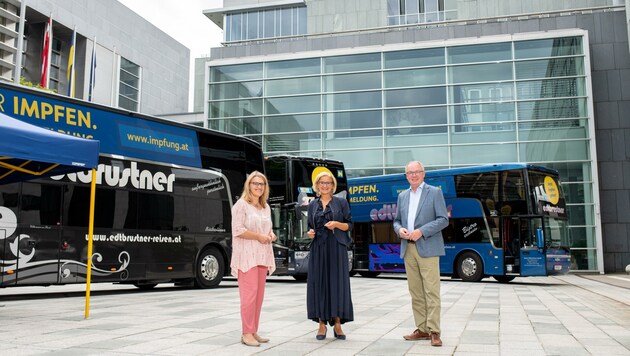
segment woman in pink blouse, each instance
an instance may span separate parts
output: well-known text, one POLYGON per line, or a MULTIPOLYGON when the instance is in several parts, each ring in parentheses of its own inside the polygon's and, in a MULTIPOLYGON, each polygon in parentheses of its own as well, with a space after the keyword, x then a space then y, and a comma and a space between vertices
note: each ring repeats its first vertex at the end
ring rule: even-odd
POLYGON ((270 208, 267 202, 269 191, 268 181, 264 174, 254 170, 246 179, 241 197, 232 208, 232 222, 233 246, 231 262, 231 274, 238 278, 238 283, 241 307, 242 331, 241 342, 248 346, 257 346, 270 340, 257 335, 267 273, 272 274, 275 269, 275 262, 271 243, 277 239, 272 230, 272 225, 270 208))

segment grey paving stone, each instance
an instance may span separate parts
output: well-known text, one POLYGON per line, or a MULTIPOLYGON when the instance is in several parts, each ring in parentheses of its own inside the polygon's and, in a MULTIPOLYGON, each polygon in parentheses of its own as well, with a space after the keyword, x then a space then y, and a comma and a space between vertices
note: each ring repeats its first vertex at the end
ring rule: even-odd
POLYGON ((415 328, 405 279, 401 275, 390 276, 384 275, 374 279, 352 278, 355 321, 344 325, 348 341, 334 340, 330 329, 326 341, 314 340, 317 324, 305 318, 305 285, 283 277, 272 277, 268 283, 259 333, 273 340, 257 349, 240 344, 241 327, 238 291, 234 279, 226 279, 218 289, 198 290, 158 286, 155 291, 143 292, 114 285, 96 285, 91 300, 90 319, 84 319, 82 286, 49 287, 46 291, 63 289, 68 297, 47 299, 45 304, 35 298, 28 298, 29 288, 6 288, 0 292, 0 354, 15 355, 55 354, 60 355, 274 355, 513 355, 630 355, 630 277, 625 287, 575 275, 556 277, 517 278, 513 283, 501 284, 489 281, 469 283, 448 279, 442 279, 442 338, 445 346, 439 348, 431 347, 428 341, 407 342, 401 338, 415 328), (46 307, 52 301, 56 308, 46 307), (23 294, 23 299, 14 297, 23 294))

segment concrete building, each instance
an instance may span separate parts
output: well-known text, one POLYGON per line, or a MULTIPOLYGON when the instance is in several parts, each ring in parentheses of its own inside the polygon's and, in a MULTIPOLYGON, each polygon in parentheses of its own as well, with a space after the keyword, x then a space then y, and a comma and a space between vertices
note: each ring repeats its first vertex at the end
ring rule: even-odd
POLYGON ((20 0, 14 0, 10 1, 0 1, 0 78, 3 80, 11 80, 15 65, 16 43, 18 25, 20 19, 18 15, 20 6, 20 0))
MULTIPOLYGON (((91 65, 94 51, 96 60, 94 85, 91 99, 95 102, 132 111, 156 114, 188 111, 190 50, 116 0, 93 1, 75 0, 54 1, 50 0, 28 0, 25 5, 23 40, 20 74, 23 83, 35 86, 39 84, 42 71, 42 53, 44 33, 48 18, 52 16, 53 28, 49 88, 61 95, 68 95, 68 63, 73 34, 76 28, 75 65, 75 98, 90 100, 90 84, 91 65)), ((15 66, 17 58, 21 1, 17 0, 0 1, 0 77, 4 80, 17 82, 15 66)))
POLYGON ((224 31, 224 46, 212 49, 205 66, 204 101, 194 107, 205 112, 205 126, 246 136, 259 141, 268 155, 286 153, 338 159, 345 162, 349 176, 402 172, 409 159, 421 159, 429 169, 502 162, 524 162, 544 165, 560 171, 570 215, 570 245, 575 271, 621 272, 630 261, 630 162, 630 61, 626 4, 618 0, 497 1, 491 0, 224 0, 222 8, 205 10, 205 15, 224 31))

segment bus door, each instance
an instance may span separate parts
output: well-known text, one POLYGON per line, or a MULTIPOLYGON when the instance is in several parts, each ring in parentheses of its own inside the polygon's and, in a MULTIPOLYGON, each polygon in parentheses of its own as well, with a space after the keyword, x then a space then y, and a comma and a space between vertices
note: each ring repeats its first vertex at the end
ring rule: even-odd
POLYGON ((367 223, 353 223, 352 235, 354 258, 354 262, 353 269, 358 270, 368 270, 369 266, 369 246, 371 239, 371 227, 369 222, 367 223))
POLYGON ((18 229, 15 234, 16 238, 9 243, 16 244, 10 248, 11 252, 16 254, 16 285, 31 285, 54 284, 59 282, 59 250, 61 234, 61 208, 62 186, 23 182, 22 187, 22 192, 20 200, 20 211, 18 229))
POLYGON ((519 236, 520 226, 520 221, 518 218, 508 217, 501 218, 502 240, 502 244, 504 252, 504 274, 520 273, 520 254, 519 250, 520 242, 519 236))
POLYGON ((294 276, 301 275, 305 277, 308 273, 308 263, 311 239, 307 236, 308 226, 308 205, 297 205, 294 210, 296 217, 292 219, 295 223, 291 230, 293 239, 292 244, 293 255, 289 262, 289 269, 294 276))
POLYGON ((514 261, 513 272, 518 273, 522 276, 542 276, 546 275, 546 260, 544 248, 544 239, 542 236, 542 218, 538 217, 524 217, 516 218, 512 217, 507 223, 509 228, 504 241, 506 244, 506 273, 510 273, 510 266, 507 259, 507 251, 509 251, 514 261))
POLYGON ((5 184, 0 186, 0 286, 9 286, 15 284, 15 265, 16 257, 12 252, 10 247, 11 243, 16 237, 18 222, 17 218, 18 214, 19 190, 20 184, 5 184))
POLYGON ((15 233, 17 230, 17 217, 14 211, 5 206, 0 205, 0 286, 4 286, 13 285, 15 281, 15 277, 14 273, 16 256, 11 251, 10 244, 15 237, 15 233))
POLYGON ((292 216, 296 213, 291 206, 278 204, 270 204, 271 210, 273 231, 277 238, 277 239, 273 244, 273 249, 276 268, 275 275, 284 275, 288 274, 289 252, 288 254, 289 249, 292 227, 293 220, 292 216))
POLYGON ((377 273, 384 272, 405 272, 404 260, 400 256, 400 250, 401 244, 400 239, 394 230, 392 221, 371 222, 371 242, 369 245, 369 270, 377 273))

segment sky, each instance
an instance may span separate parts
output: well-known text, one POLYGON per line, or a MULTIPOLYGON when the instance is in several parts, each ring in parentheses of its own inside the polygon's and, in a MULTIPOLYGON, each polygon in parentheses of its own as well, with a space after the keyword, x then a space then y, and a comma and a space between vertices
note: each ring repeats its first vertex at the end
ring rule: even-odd
POLYGON ((191 59, 209 55, 209 48, 220 46, 223 37, 222 30, 203 14, 203 10, 219 8, 223 6, 223 0, 117 0, 187 47, 191 50, 191 59))
POLYGON ((188 108, 190 112, 193 108, 194 64, 194 59, 210 55, 210 47, 219 47, 223 37, 222 30, 203 14, 203 10, 220 8, 224 5, 222 0, 117 0, 124 5, 190 49, 189 99, 188 108))

